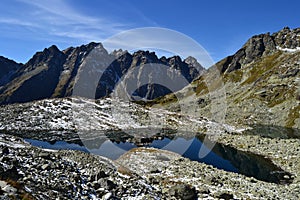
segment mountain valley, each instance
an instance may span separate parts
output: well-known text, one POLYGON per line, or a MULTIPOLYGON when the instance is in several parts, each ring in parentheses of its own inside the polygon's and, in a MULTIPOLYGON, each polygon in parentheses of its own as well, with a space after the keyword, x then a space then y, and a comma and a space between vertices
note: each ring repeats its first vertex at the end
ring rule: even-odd
POLYGON ((227 57, 205 70, 194 57, 182 58, 178 56, 158 58, 154 52, 140 50, 132 53, 120 49, 109 53, 100 42, 59 50, 55 45, 36 53, 27 63, 21 64, 0 56, 0 198, 9 199, 192 199, 300 199, 300 187, 300 28, 292 29, 286 27, 278 32, 262 34, 251 37, 235 54, 227 57), (187 81, 187 85, 180 85, 172 90, 155 83, 154 80, 165 79, 171 85, 175 85, 182 76, 187 81), (129 72, 132 82, 125 82, 123 89, 134 92, 125 96, 114 90, 129 72), (223 170, 217 167, 216 157, 221 157, 223 162, 240 170, 235 172, 223 170), (191 159, 191 157, 202 158, 211 150, 215 155, 210 164, 191 159), (110 159, 98 152, 106 148, 108 153, 117 152, 121 155, 116 159, 110 159), (168 73, 161 71, 152 71, 147 75, 148 68, 164 66, 168 73), (201 141, 200 147, 193 149, 192 142, 201 141), (186 151, 191 151, 190 158, 185 155, 186 151), (135 69, 138 73, 130 74, 135 69), (261 177, 253 177, 259 173, 261 177), (40 145, 47 143, 47 147, 40 145))

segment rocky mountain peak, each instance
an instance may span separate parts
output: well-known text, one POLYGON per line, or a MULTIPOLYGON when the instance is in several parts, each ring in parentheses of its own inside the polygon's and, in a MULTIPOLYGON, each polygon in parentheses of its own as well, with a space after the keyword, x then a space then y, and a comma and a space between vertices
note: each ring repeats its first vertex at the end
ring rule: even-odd
POLYGON ((156 52, 152 52, 140 50, 134 53, 133 54, 133 59, 137 61, 138 64, 143 63, 141 64, 152 63, 159 63, 159 60, 156 54, 154 53, 156 52))
POLYGON ((244 46, 233 55, 227 57, 218 63, 217 65, 219 65, 222 73, 229 73, 236 70, 241 68, 242 66, 250 63, 263 56, 267 56, 272 54, 278 51, 278 49, 295 49, 300 46, 300 28, 295 29, 291 29, 286 27, 281 30, 272 34, 268 33, 256 35, 250 38, 244 45, 244 46))
POLYGON ((47 51, 48 49, 48 51, 52 53, 59 52, 60 52, 60 51, 56 45, 52 45, 47 49, 47 48, 43 51, 47 51))
POLYGON ((61 59, 65 59, 65 57, 64 53, 59 50, 55 45, 50 46, 52 47, 46 48, 41 52, 37 52, 25 65, 31 68, 32 66, 33 68, 42 64, 43 63, 50 63, 57 64, 59 63, 61 59))
MULTIPOLYGON (((130 68, 135 68, 141 65, 141 68, 137 68, 144 76, 132 77, 138 82, 142 77, 162 76, 157 70, 151 76, 142 65, 149 64, 163 64, 178 71, 168 74, 170 81, 175 81, 175 77, 179 76, 183 76, 190 82, 200 74, 195 68, 196 60, 188 57, 184 63, 179 56, 174 56, 170 58, 158 58, 155 52, 140 50, 132 54, 123 50, 116 50, 109 54, 101 43, 92 42, 88 44, 77 47, 70 47, 61 51, 54 45, 41 51, 36 53, 18 72, 13 74, 3 85, 0 91, 0 103, 5 104, 19 102, 25 102, 40 99, 56 97, 61 97, 72 96, 74 85, 80 87, 80 91, 89 91, 90 83, 80 82, 80 80, 87 80, 97 84, 98 81, 95 97, 98 98, 109 96, 114 89, 119 80, 127 73, 130 68)), ((144 97, 146 93, 150 99, 165 95, 170 92, 169 90, 153 87, 146 86, 151 84, 151 78, 149 82, 139 94, 144 97)), ((90 95, 80 94, 86 97, 93 97, 90 95)))
POLYGON ((290 27, 286 27, 281 30, 273 34, 272 35, 277 46, 283 48, 295 49, 296 47, 300 47, 300 28, 292 29, 288 28, 290 27))
POLYGON ((185 60, 184 58, 184 62, 188 64, 193 64, 197 63, 197 59, 191 56, 188 56, 185 60))
POLYGON ((107 53, 107 51, 106 51, 101 43, 91 42, 91 43, 84 45, 80 45, 82 46, 78 47, 79 50, 83 52, 89 52, 97 48, 98 52, 99 50, 104 51, 107 53))
POLYGON ((293 49, 297 47, 300 47, 300 28, 292 29, 288 27, 284 27, 283 29, 279 31, 272 34, 268 33, 270 32, 264 34, 256 35, 249 39, 243 47, 244 48, 257 45, 266 48, 260 48, 260 51, 269 50, 270 51, 274 50, 279 47, 282 48, 288 48, 293 49))
POLYGON ((264 54, 268 54, 273 51, 276 50, 276 45, 274 40, 270 35, 270 33, 265 33, 267 34, 262 34, 254 36, 248 40, 244 46, 243 47, 243 55, 245 56, 244 60, 240 60, 242 61, 241 64, 245 64, 249 63, 255 59, 256 58, 263 55, 264 54))
POLYGON ((76 54, 83 54, 87 55, 88 54, 92 51, 97 51, 98 54, 101 51, 106 54, 108 54, 106 50, 101 43, 91 42, 91 43, 84 45, 82 45, 78 47, 70 47, 62 51, 65 55, 70 56, 70 55, 75 53, 76 51, 76 54))
POLYGON ((182 60, 180 56, 172 56, 174 57, 170 57, 168 60, 168 61, 171 66, 174 65, 175 65, 182 62, 182 60))
POLYGON ((190 56, 183 60, 182 60, 180 56, 174 56, 167 59, 168 65, 172 68, 180 71, 181 74, 190 82, 196 78, 203 72, 204 68, 198 63, 196 59, 190 56))
POLYGON ((191 56, 189 56, 182 62, 184 62, 190 66, 197 69, 205 70, 203 66, 197 61, 197 59, 191 56))
POLYGON ((128 54, 128 51, 126 50, 119 49, 117 50, 113 50, 115 51, 111 52, 111 56, 112 54, 115 58, 119 58, 119 57, 125 54, 128 54))

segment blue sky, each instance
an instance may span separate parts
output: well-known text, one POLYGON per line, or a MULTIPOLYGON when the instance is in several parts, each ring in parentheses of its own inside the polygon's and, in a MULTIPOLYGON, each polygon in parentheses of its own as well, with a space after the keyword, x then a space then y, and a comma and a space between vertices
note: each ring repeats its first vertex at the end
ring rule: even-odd
POLYGON ((235 52, 253 35, 268 32, 275 32, 286 26, 293 28, 300 27, 300 1, 253 0, 249 1, 235 0, 186 0, 182 1, 172 0, 103 0, 91 0, 87 1, 79 0, 16 0, 2 0, 0 10, 0 55, 22 62, 28 61, 36 51, 40 51, 54 44, 62 50, 70 46, 76 46, 93 41, 100 42, 122 31, 134 28, 149 27, 161 27, 171 29, 187 35, 196 41, 206 49, 215 62, 235 52))

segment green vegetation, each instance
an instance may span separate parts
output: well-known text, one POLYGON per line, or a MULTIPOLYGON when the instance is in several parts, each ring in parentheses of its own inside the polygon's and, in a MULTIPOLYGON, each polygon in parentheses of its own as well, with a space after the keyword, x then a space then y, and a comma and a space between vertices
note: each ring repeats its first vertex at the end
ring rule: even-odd
POLYGON ((229 81, 236 82, 240 82, 242 79, 243 75, 243 71, 240 69, 237 70, 232 72, 224 75, 224 80, 225 82, 229 81))
POLYGON ((268 105, 269 107, 273 107, 284 102, 287 99, 293 98, 293 93, 292 89, 291 89, 284 87, 278 87, 274 89, 274 90, 270 96, 267 100, 268 100, 268 105))
POLYGON ((52 96, 53 97, 60 97, 64 88, 66 85, 69 79, 69 76, 65 75, 64 76, 60 76, 60 78, 59 83, 58 83, 52 96))
POLYGON ((280 61, 280 59, 279 59, 283 52, 279 51, 269 56, 262 58, 261 61, 256 63, 252 68, 249 73, 250 75, 242 84, 242 85, 249 84, 253 83, 263 77, 265 78, 267 78, 263 76, 267 75, 265 73, 267 72, 276 66, 277 66, 280 61))
POLYGON ((159 97, 155 99, 145 102, 146 101, 134 101, 134 103, 136 103, 140 105, 147 106, 151 107, 152 106, 156 104, 163 105, 169 104, 170 103, 174 103, 178 102, 178 100, 175 94, 174 93, 170 93, 172 94, 169 94, 165 96, 159 97))
POLYGON ((286 122, 287 127, 293 127, 295 124, 295 120, 299 118, 300 116, 300 105, 297 106, 291 109, 288 115, 288 119, 287 124, 286 122))
POLYGON ((203 76, 202 76, 195 82, 194 82, 196 85, 196 87, 194 91, 196 94, 197 95, 201 94, 205 94, 209 92, 209 91, 206 84, 203 76))

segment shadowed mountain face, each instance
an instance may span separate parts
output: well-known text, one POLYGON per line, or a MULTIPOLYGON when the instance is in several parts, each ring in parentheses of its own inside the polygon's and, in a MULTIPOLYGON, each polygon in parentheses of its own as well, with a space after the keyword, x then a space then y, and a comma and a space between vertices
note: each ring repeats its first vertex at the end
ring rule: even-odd
POLYGON ((74 96, 82 96, 94 99, 116 94, 120 96, 127 96, 131 99, 136 100, 140 98, 148 100, 155 99, 152 103, 177 112, 179 105, 176 101, 178 95, 184 98, 180 102, 190 106, 195 102, 200 106, 195 110, 196 116, 204 116, 211 118, 211 97, 210 93, 221 88, 225 88, 226 94, 226 122, 238 125, 260 124, 299 128, 300 124, 299 114, 300 110, 299 102, 300 98, 300 28, 294 29, 285 28, 273 34, 267 33, 254 36, 247 41, 235 54, 225 58, 205 72, 199 63, 194 58, 189 57, 184 60, 177 56, 169 58, 158 58, 153 52, 145 51, 138 51, 132 54, 121 50, 115 51, 109 54, 100 43, 92 43, 75 48, 71 47, 62 51, 53 46, 35 54, 25 65, 19 64, 0 56, 0 104, 6 104, 18 102, 26 102, 39 99, 74 96), (221 74, 221 80, 215 80, 215 74, 221 74), (182 77, 187 82, 183 85, 177 84, 182 82, 182 77), (180 95, 169 93, 179 91, 180 95), (191 82, 189 86, 181 90, 181 89, 191 82), (210 87, 206 86, 209 81, 210 87))
POLYGON ((12 60, 10 60, 4 57, 0 56, 0 87, 8 83, 11 78, 12 80, 12 78, 16 71, 17 70, 23 65, 21 64, 19 64, 12 60))
MULTIPOLYGON (((180 74, 189 82, 195 79, 201 72, 196 69, 195 64, 202 70, 201 66, 194 58, 190 57, 183 61, 177 56, 169 58, 162 57, 158 59, 155 53, 147 51, 139 51, 133 54, 121 50, 112 52, 110 55, 100 43, 92 43, 74 48, 73 47, 60 51, 56 46, 52 46, 43 50, 42 52, 38 52, 25 64, 19 64, 0 56, 0 65, 1 69, 0 76, 0 104, 6 104, 20 102, 27 102, 35 100, 47 98, 66 97, 74 94, 74 85, 76 85, 75 95, 83 96, 91 98, 99 98, 107 96, 113 91, 117 83, 129 70, 138 68, 139 75, 145 66, 159 64, 168 67, 172 72, 165 74, 169 79, 175 83, 176 74, 180 74)), ((136 81, 137 86, 135 95, 148 99, 152 99, 172 92, 164 87, 155 87, 151 81, 152 77, 159 74, 152 73, 147 75, 147 85, 138 85, 142 78, 135 75, 129 78, 136 81)))

